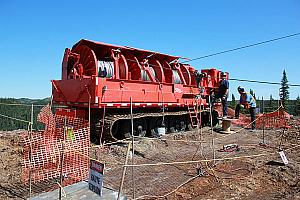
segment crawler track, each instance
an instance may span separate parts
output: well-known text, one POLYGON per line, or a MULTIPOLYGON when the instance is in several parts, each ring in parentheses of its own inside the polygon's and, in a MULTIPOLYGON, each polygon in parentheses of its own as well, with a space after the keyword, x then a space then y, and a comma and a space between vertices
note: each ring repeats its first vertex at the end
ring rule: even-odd
MULTIPOLYGON (((189 111, 167 111, 167 112, 135 113, 133 114, 134 126, 134 135, 139 136, 153 136, 158 127, 158 122, 161 122, 164 116, 164 123, 166 128, 166 132, 175 132, 179 131, 192 130, 192 128, 189 116, 189 111), (142 130, 138 134, 139 124, 142 130)), ((95 127, 94 134, 92 129, 92 133, 99 142, 99 138, 102 138, 102 140, 113 141, 126 138, 131 137, 131 115, 127 113, 125 114, 112 114, 106 115, 104 119, 104 124, 102 117, 98 117, 91 125, 95 127)), ((210 124, 208 115, 203 115, 207 117, 202 117, 202 126, 206 124, 210 124)), ((209 112, 207 111, 202 111, 202 114, 209 112)), ((197 114, 200 115, 200 113, 197 114)))
MULTIPOLYGON (((105 139, 110 140, 115 140, 123 138, 121 137, 126 137, 125 135, 121 135, 114 130, 114 125, 119 121, 124 120, 128 120, 129 123, 131 119, 131 114, 112 114, 114 115, 109 115, 105 116, 104 120, 103 135, 105 139)), ((180 116, 185 117, 189 114, 188 111, 179 111, 177 112, 169 112, 161 113, 163 112, 157 113, 139 113, 133 114, 133 119, 154 118, 151 120, 155 121, 160 117, 166 116, 164 117, 172 117, 172 116, 176 117, 180 116)), ((101 118, 96 125, 96 135, 101 135, 102 131, 103 121, 101 118)))

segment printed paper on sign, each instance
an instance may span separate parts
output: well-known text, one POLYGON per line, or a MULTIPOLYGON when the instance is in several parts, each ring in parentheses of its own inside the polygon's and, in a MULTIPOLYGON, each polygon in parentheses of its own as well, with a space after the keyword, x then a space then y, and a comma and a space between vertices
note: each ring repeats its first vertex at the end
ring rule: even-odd
POLYGON ((283 151, 280 151, 279 153, 284 164, 287 165, 288 163, 288 161, 283 151))
POLYGON ((98 162, 93 160, 90 160, 90 167, 89 184, 89 189, 91 190, 100 196, 102 196, 103 178, 104 180, 103 174, 104 168, 104 164, 98 162))

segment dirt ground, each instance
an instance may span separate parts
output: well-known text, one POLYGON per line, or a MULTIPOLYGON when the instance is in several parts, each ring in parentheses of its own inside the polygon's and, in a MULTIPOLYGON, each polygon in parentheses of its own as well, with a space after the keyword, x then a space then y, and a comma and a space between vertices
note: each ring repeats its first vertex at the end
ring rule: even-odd
MULTIPOLYGON (((136 140, 134 146, 134 156, 129 157, 128 164, 152 164, 159 163, 159 165, 152 165, 133 167, 127 167, 125 177, 123 192, 127 197, 132 198, 134 193, 136 199, 267 199, 300 199, 300 124, 298 119, 291 120, 292 128, 288 130, 264 130, 265 137, 263 141, 263 130, 250 131, 239 127, 231 128, 237 133, 227 134, 222 134, 216 131, 212 131, 207 127, 200 130, 170 134, 166 135, 159 139, 152 138, 136 140), (230 152, 221 152, 223 145, 232 143, 239 144, 239 150, 230 152), (279 146, 283 149, 290 164, 284 165, 278 153, 279 146), (207 160, 207 162, 187 162, 187 161, 207 160), (217 161, 211 161, 215 154, 217 161), (266 145, 260 145, 264 140, 266 145)), ((28 195, 28 186, 21 184, 21 175, 22 149, 19 136, 20 130, 10 132, 0 132, 0 199, 25 199, 28 195)), ((91 151, 92 157, 106 163, 104 186, 118 190, 120 182, 127 149, 127 142, 108 145, 101 147, 92 146, 91 151)))
POLYGON ((21 174, 22 152, 22 148, 21 141, 19 137, 20 131, 13 131, 11 132, 0 132, 0 159, 1 157, 0 166, 0 199, 14 199, 14 198, 18 199, 24 197, 19 194, 16 188, 22 185, 21 180, 21 174))

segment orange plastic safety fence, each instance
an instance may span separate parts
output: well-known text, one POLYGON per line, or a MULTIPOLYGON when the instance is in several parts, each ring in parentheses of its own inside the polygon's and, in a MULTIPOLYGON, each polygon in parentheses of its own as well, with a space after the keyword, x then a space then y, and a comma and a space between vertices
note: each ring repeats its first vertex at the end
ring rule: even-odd
MULTIPOLYGON (((267 128, 275 128, 273 129, 280 128, 290 128, 290 126, 288 124, 288 120, 290 119, 290 115, 286 112, 285 112, 283 108, 279 108, 278 110, 270 113, 262 114, 256 116, 256 128, 262 129, 267 128)), ((250 116, 242 115, 241 115, 239 119, 233 122, 235 124, 240 125, 245 127, 249 126, 250 127, 251 123, 250 116)))
POLYGON ((90 129, 88 123, 84 119, 76 118, 54 115, 49 111, 50 107, 45 106, 39 115, 39 120, 47 126, 44 132, 33 132, 31 138, 29 134, 22 135, 24 145, 22 169, 22 179, 25 183, 29 181, 29 174, 33 183, 55 179, 59 180, 62 168, 62 175, 64 178, 64 185, 69 184, 83 180, 88 177, 88 176, 90 141, 90 129), (31 152, 31 159, 30 156, 30 150, 31 152))
MULTIPOLYGON (((267 128, 290 128, 287 122, 290 119, 290 115, 285 111, 283 107, 280 107, 279 109, 273 112, 269 113, 261 114, 256 116, 256 127, 260 129, 267 128)), ((238 125, 251 128, 251 120, 249 115, 241 114, 240 113, 239 119, 233 121, 232 123, 238 125)), ((235 116, 235 112, 232 108, 228 108, 228 115, 233 117, 235 116)), ((223 107, 219 106, 214 108, 216 109, 219 113, 222 113, 222 108, 223 107)))
POLYGON ((281 106, 278 110, 273 112, 260 115, 257 120, 257 127, 260 128, 290 128, 288 124, 288 120, 290 119, 290 116, 281 106))

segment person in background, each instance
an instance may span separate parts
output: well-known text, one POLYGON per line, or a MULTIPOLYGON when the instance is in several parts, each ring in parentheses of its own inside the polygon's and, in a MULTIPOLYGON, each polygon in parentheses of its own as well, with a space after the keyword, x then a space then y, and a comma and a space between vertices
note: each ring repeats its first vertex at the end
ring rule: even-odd
POLYGON ((195 70, 194 73, 196 84, 198 89, 199 87, 200 89, 201 78, 202 80, 203 74, 197 70, 195 70))
POLYGON ((240 102, 241 103, 237 104, 235 111, 235 118, 238 119, 239 117, 240 109, 242 108, 249 109, 250 113, 252 126, 252 130, 254 130, 256 127, 256 121, 255 123, 256 118, 255 114, 256 102, 255 98, 249 93, 246 93, 244 87, 243 89, 240 85, 238 88, 238 91, 240 95, 240 102))
POLYGON ((227 118, 228 112, 228 102, 227 100, 229 92, 229 83, 227 79, 226 81, 226 74, 225 72, 221 72, 221 82, 220 80, 218 91, 214 98, 217 99, 221 99, 223 110, 223 118, 227 118))

